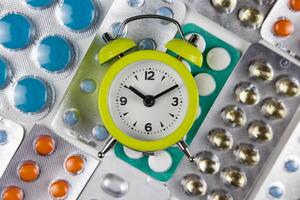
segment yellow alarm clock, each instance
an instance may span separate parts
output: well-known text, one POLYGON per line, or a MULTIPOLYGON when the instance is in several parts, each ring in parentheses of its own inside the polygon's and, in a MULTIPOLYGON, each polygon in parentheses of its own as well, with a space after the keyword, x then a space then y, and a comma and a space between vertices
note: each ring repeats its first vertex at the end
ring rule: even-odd
POLYGON ((113 58, 119 58, 109 68, 103 79, 99 90, 98 105, 100 115, 104 125, 112 137, 110 139, 98 156, 102 158, 109 149, 113 147, 116 141, 127 147, 140 152, 152 152, 162 150, 175 144, 178 144, 180 148, 191 160, 193 159, 183 139, 193 124, 199 108, 198 90, 194 78, 190 72, 181 61, 184 59, 197 66, 201 67, 203 58, 201 53, 193 43, 198 39, 197 35, 193 35, 187 42, 180 25, 176 20, 167 17, 156 15, 142 15, 129 18, 122 23, 115 39, 107 33, 102 36, 106 44, 99 52, 98 57, 100 64, 102 64, 113 60, 113 58), (182 38, 169 41, 166 45, 167 49, 177 55, 177 59, 166 53, 156 50, 144 50, 130 51, 136 47, 136 43, 129 38, 119 38, 127 23, 143 18, 151 18, 165 20, 174 23, 177 27, 182 38))

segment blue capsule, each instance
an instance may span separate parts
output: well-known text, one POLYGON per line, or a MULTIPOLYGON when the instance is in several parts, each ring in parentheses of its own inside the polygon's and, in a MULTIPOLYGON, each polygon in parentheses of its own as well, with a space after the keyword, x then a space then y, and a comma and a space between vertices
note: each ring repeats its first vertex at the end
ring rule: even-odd
POLYGON ((293 173, 298 171, 299 167, 299 163, 297 161, 293 160, 288 160, 290 161, 287 161, 284 165, 287 171, 293 173))
POLYGON ((100 141, 104 141, 108 136, 108 133, 106 129, 102 125, 98 125, 94 127, 92 131, 92 134, 96 140, 100 141))
POLYGON ((97 85, 95 81, 91 79, 87 79, 83 80, 80 84, 80 87, 81 91, 85 93, 90 94, 94 92, 95 92, 95 91, 97 87, 97 85))
POLYGON ((17 50, 18 49, 22 49, 29 45, 29 44, 31 40, 33 30, 32 29, 31 23, 29 19, 23 15, 15 13, 11 13, 6 15, 0 19, 0 44, 9 49, 17 50))
POLYGON ((63 2, 59 10, 59 15, 60 19, 65 26, 74 31, 83 31, 91 27, 96 18, 96 8, 94 3, 93 0, 63 0, 63 2))
POLYGON ((63 120, 65 124, 66 125, 70 127, 73 127, 79 123, 80 119, 80 114, 78 110, 74 109, 70 109, 66 111, 63 117, 63 120))
POLYGON ((138 48, 141 50, 153 50, 157 48, 156 42, 152 39, 150 38, 147 38, 140 40, 138 44, 138 48))
POLYGON ((3 89, 7 84, 10 77, 10 71, 8 67, 6 62, 0 57, 0 89, 3 89))
POLYGON ((128 5, 134 8, 138 8, 142 7, 145 1, 146 0, 128 0, 128 5))
POLYGON ((50 6, 51 6, 51 4, 55 1, 53 0, 25 0, 26 3, 32 7, 37 8, 46 8, 50 6))
POLYGON ((13 92, 13 99, 15 107, 19 110, 25 113, 37 113, 43 111, 47 106, 49 102, 51 96, 50 91, 47 84, 42 80, 38 78, 34 77, 26 77, 19 80, 16 85, 13 92))
POLYGON ((67 69, 70 65, 72 61, 73 55, 73 49, 69 42, 63 38, 58 36, 50 36, 43 39, 38 46, 35 52, 36 60, 40 66, 42 68, 50 72, 61 72, 67 69))
POLYGON ((278 186, 273 186, 269 188, 269 195, 274 198, 279 199, 283 196, 284 192, 282 188, 278 186))
MULTIPOLYGON (((162 7, 160 8, 159 8, 156 14, 159 15, 171 18, 173 18, 174 14, 172 10, 173 9, 171 9, 168 7, 162 7)), ((163 24, 167 24, 170 22, 163 20, 160 22, 163 24)))
POLYGON ((0 145, 3 144, 7 143, 7 139, 8 135, 7 137, 7 132, 4 130, 0 130, 0 145))

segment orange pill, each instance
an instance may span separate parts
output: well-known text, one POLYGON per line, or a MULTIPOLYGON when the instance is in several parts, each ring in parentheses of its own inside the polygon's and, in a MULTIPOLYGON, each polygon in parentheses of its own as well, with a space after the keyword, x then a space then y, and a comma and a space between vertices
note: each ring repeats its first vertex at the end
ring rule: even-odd
POLYGON ((283 18, 281 19, 280 19, 276 22, 275 22, 273 26, 273 30, 275 34, 276 35, 280 37, 286 37, 292 34, 294 30, 294 26, 292 22, 289 19, 283 18))
POLYGON ((34 148, 37 153, 43 156, 46 156, 52 154, 55 149, 55 142, 53 138, 47 135, 41 135, 35 140, 34 144, 34 148))
POLYGON ((65 180, 56 180, 50 184, 49 188, 49 192, 52 198, 55 199, 63 199, 67 197, 68 196, 69 188, 70 187, 68 182, 65 180))
POLYGON ((72 155, 68 157, 65 161, 64 165, 66 170, 70 173, 74 175, 81 173, 83 171, 85 163, 85 161, 83 157, 84 156, 78 155, 72 155))
POLYGON ((300 11, 300 0, 290 0, 290 6, 292 10, 296 11, 300 11))
POLYGON ((27 182, 31 182, 37 179, 40 173, 40 171, 39 167, 35 162, 31 161, 25 161, 19 166, 18 170, 18 174, 21 180, 27 182))
POLYGON ((1 198, 3 200, 23 200, 24 196, 23 190, 16 186, 9 186, 5 188, 4 189, 2 193, 1 198))

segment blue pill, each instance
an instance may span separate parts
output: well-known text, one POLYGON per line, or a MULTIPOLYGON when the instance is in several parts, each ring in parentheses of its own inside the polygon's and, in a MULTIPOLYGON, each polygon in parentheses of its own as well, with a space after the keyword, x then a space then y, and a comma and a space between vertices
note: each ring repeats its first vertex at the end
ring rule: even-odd
POLYGON ((293 160, 290 160, 285 163, 285 167, 287 171, 292 173, 298 171, 299 167, 299 163, 293 160))
POLYGON ((61 5, 60 10, 60 14, 61 20, 64 25, 70 29, 74 31, 83 31, 91 27, 96 17, 96 8, 94 3, 93 0, 63 0, 63 2, 61 5))
POLYGON ((282 188, 278 186, 273 186, 269 188, 269 194, 270 196, 278 199, 282 197, 284 192, 282 188))
POLYGON ((92 131, 92 134, 96 140, 100 141, 104 141, 108 136, 108 133, 106 129, 102 125, 98 125, 94 127, 92 131))
POLYGON ((69 109, 71 110, 67 110, 64 115, 63 118, 63 120, 65 124, 66 125, 70 127, 72 127, 76 125, 77 125, 80 120, 80 115, 78 110, 74 109, 69 109))
POLYGON ((2 59, 0 57, 0 89, 4 88, 7 84, 9 79, 10 73, 10 71, 8 67, 6 62, 2 59))
POLYGON ((146 0, 128 0, 128 5, 134 8, 138 8, 142 7, 145 1, 146 0))
POLYGON ((95 81, 91 79, 87 79, 83 80, 80 84, 80 87, 81 91, 85 93, 90 94, 94 92, 95 92, 95 91, 97 87, 97 85, 95 81))
POLYGON ((50 72, 61 72, 67 69, 72 61, 73 55, 73 49, 69 42, 66 40, 60 37, 56 36, 50 36, 43 39, 38 46, 35 53, 36 53, 36 57, 37 61, 41 67, 42 68, 50 72))
POLYGON ((142 50, 151 50, 156 49, 156 43, 153 39, 149 38, 144 38, 146 39, 142 39, 140 42, 139 40, 138 47, 141 51, 142 50))
MULTIPOLYGON (((159 15, 171 18, 173 18, 174 14, 172 10, 173 9, 171 9, 168 7, 162 7, 160 8, 159 8, 156 14, 159 15)), ((164 24, 168 24, 169 22, 165 20, 162 20, 161 23, 164 24)))
POLYGON ((35 8, 44 8, 48 7, 52 4, 54 0, 25 0, 26 3, 31 6, 35 8))
POLYGON ((25 113, 35 113, 43 111, 46 107, 48 103, 50 98, 50 94, 49 93, 50 91, 46 83, 42 80, 38 78, 32 77, 25 77, 17 82, 13 92, 13 99, 15 107, 21 111, 25 113))
POLYGON ((7 132, 4 130, 0 130, 0 144, 5 144, 7 141, 7 132))
MULTIPOLYGON (((114 37, 117 36, 118 33, 122 23, 120 22, 116 22, 111 25, 112 34, 114 37)), ((122 37, 125 37, 127 34, 127 29, 126 26, 121 34, 122 37)))
POLYGON ((0 21, 0 44, 9 49, 22 49, 29 45, 31 39, 32 33, 32 28, 31 23, 28 18, 20 14, 14 13, 10 14, 8 14, 1 18, 0 21))

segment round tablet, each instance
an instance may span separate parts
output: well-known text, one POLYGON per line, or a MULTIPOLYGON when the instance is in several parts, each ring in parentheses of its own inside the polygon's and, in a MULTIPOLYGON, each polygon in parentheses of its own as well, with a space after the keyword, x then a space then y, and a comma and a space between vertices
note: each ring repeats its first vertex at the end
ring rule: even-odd
POLYGON ((231 57, 227 50, 223 48, 219 47, 218 47, 210 50, 207 55, 207 63, 210 68, 214 70, 218 71, 226 69, 229 65, 231 61, 231 57))
POLYGON ((94 92, 95 92, 95 91, 97 88, 97 84, 94 80, 90 79, 84 79, 86 80, 82 80, 80 84, 80 89, 83 93, 90 94, 94 92))
MULTIPOLYGON (((112 24, 111 27, 111 31, 113 36, 116 37, 118 33, 122 23, 120 22, 116 22, 112 24)), ((121 34, 122 37, 125 37, 127 34, 127 28, 125 25, 125 28, 124 28, 122 33, 121 34)))
POLYGON ((48 103, 49 103, 50 97, 50 91, 47 84, 42 80, 38 78, 34 77, 26 77, 21 79, 20 79, 15 86, 13 92, 13 98, 14 106, 19 110, 25 113, 37 113, 42 111, 46 108, 48 103))
POLYGON ((0 130, 0 145, 6 144, 7 143, 7 139, 8 135, 7 137, 7 132, 4 130, 0 130))
POLYGON ((128 5, 134 8, 139 8, 143 6, 145 1, 146 0, 128 0, 128 5))
POLYGON ((70 127, 73 127, 79 123, 80 119, 80 114, 78 110, 76 109, 71 109, 67 110, 64 114, 63 119, 64 124, 70 127))
POLYGON ((92 134, 96 140, 101 141, 105 141, 103 140, 107 139, 108 135, 108 133, 104 126, 100 125, 95 126, 92 130, 92 134))
POLYGON ((29 19, 23 15, 21 14, 16 13, 12 13, 6 15, 0 19, 0 44, 9 49, 22 49, 29 45, 30 41, 31 41, 32 33, 33 32, 31 23, 29 19))
POLYGON ((282 18, 280 19, 274 23, 273 27, 273 31, 276 36, 281 37, 286 37, 292 34, 294 30, 294 26, 292 22, 288 19, 286 18, 282 18))
POLYGON ((49 191, 48 189, 50 195, 53 199, 58 200, 66 198, 68 195, 70 187, 69 183, 65 180, 63 180, 59 179, 52 182, 49 187, 49 191))
POLYGON ((61 72, 67 69, 70 65, 72 61, 73 55, 73 51, 74 51, 72 46, 68 41, 61 37, 57 36, 50 36, 45 38, 39 43, 39 44, 34 52, 34 56, 37 62, 40 66, 43 70, 44 69, 49 72, 61 72))
MULTIPOLYGON (((195 44, 197 47, 198 48, 200 49, 202 53, 205 51, 206 47, 206 42, 202 35, 196 34, 198 35, 198 39, 196 43, 195 44)), ((188 39, 194 34, 196 33, 191 33, 186 35, 186 39, 188 39)))
POLYGON ((287 171, 287 172, 292 173, 297 172, 299 169, 299 162, 297 158, 289 158, 284 164, 284 166, 287 171))
POLYGON ((279 199, 282 197, 283 197, 284 193, 284 187, 280 184, 276 184, 278 185, 271 186, 269 189, 269 195, 274 198, 279 199))
POLYGON ((172 165, 172 158, 170 154, 166 151, 159 151, 161 152, 156 152, 154 156, 149 156, 148 161, 149 167, 154 171, 160 173, 167 171, 172 165))
POLYGON ((300 11, 300 0, 290 0, 290 6, 292 10, 296 11, 300 11))
POLYGON ((70 155, 65 161, 64 166, 67 171, 71 174, 75 175, 79 174, 84 170, 85 164, 85 160, 83 156, 79 155, 70 155))
MULTIPOLYGON (((174 16, 173 10, 171 8, 167 7, 161 7, 157 10, 156 14, 159 15, 170 18, 173 18, 174 16)), ((169 22, 165 20, 161 20, 161 24, 168 24, 169 22)))
POLYGON ((21 188, 20 188, 16 186, 7 186, 9 187, 5 187, 2 192, 1 197, 2 200, 23 200, 24 198, 24 194, 21 188))
POLYGON ((152 50, 157 48, 156 42, 153 39, 149 38, 145 38, 141 40, 138 43, 138 49, 141 50, 152 50))
POLYGON ((0 89, 3 89, 7 84, 10 77, 10 71, 6 62, 0 57, 0 89))
POLYGON ((54 139, 50 136, 46 135, 41 135, 37 137, 34 142, 34 149, 36 152, 37 153, 42 156, 47 156, 53 153, 55 149, 55 143, 54 139))
POLYGON ((128 157, 132 159, 138 159, 143 157, 143 154, 142 153, 131 149, 124 146, 123 149, 124 147, 124 152, 126 155, 128 157))
POLYGON ((202 96, 207 96, 211 94, 215 91, 216 85, 216 83, 213 77, 210 75, 206 73, 200 73, 194 77, 198 88, 199 95, 202 96))
POLYGON ((40 169, 38 165, 35 162, 31 161, 25 161, 19 166, 18 170, 18 174, 20 179, 25 182, 31 182, 37 179, 40 173, 40 169))
POLYGON ((51 6, 51 4, 55 1, 53 0, 23 0, 30 6, 36 8, 46 8, 50 6, 51 6))
POLYGON ((63 1, 58 11, 58 15, 63 24, 68 28, 73 31, 83 31, 91 27, 96 17, 96 8, 94 4, 93 0, 63 0, 63 1))

